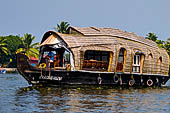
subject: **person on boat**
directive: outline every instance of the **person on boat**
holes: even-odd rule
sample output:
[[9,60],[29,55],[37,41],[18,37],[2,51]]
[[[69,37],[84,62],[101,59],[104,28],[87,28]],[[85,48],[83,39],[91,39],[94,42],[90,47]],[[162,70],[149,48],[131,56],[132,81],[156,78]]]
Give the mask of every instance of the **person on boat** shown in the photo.
[[47,56],[50,58],[50,62],[54,62],[54,53],[51,51],[50,50]]
[[54,53],[50,50],[47,56],[46,55],[46,59],[47,67],[50,67],[50,64],[54,62]]

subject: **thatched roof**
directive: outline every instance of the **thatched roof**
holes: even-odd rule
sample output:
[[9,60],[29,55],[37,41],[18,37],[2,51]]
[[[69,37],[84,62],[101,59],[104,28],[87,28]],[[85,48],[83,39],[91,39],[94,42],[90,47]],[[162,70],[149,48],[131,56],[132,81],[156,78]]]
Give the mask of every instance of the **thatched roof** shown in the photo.
[[[145,37],[137,36],[136,34],[128,32],[113,28],[105,28],[87,27],[69,27],[68,32],[68,34],[63,34],[56,32],[52,31],[46,32],[42,40],[41,45],[42,45],[46,44],[44,43],[49,36],[53,36],[49,34],[54,34],[58,36],[67,44],[69,45],[67,46],[71,48],[84,46],[91,45],[102,45],[106,44],[106,45],[110,44],[119,43],[118,41],[122,41],[118,39],[122,39],[129,40],[137,42],[150,46],[155,47],[157,48],[157,44],[154,42],[150,40],[143,38]],[[73,30],[76,33],[72,33]]]
[[88,27],[71,27],[68,29],[73,29],[77,31],[85,36],[110,36],[122,38],[135,41],[138,42],[149,45],[150,46],[156,46],[158,45],[154,42],[150,40],[146,39],[143,37],[137,35],[132,32],[128,32],[113,28],[104,28]]
[[46,45],[50,45],[54,44],[59,43],[59,42],[55,36],[54,35],[53,33],[52,35],[51,35],[44,41],[42,41],[44,42],[39,45],[41,46]]

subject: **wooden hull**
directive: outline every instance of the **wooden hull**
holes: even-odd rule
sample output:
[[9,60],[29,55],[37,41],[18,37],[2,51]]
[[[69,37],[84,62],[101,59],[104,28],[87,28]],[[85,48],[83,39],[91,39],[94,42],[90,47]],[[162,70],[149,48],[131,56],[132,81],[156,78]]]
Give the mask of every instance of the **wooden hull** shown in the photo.
[[57,85],[75,84],[92,85],[115,85],[119,86],[123,85],[130,86],[159,86],[163,85],[169,80],[169,76],[155,75],[151,74],[153,75],[146,74],[148,75],[140,74],[121,73],[107,72],[102,72],[86,71],[82,70],[76,71],[58,70],[54,69],[40,68],[32,67],[28,62],[27,63],[28,59],[25,55],[19,54],[17,56],[17,67],[18,71],[30,84]]

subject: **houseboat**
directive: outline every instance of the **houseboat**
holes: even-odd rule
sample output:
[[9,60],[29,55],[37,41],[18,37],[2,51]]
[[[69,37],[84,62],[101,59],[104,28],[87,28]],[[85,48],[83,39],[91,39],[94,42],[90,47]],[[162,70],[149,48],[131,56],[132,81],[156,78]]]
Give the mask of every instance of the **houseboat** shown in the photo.
[[69,27],[66,34],[59,33],[54,31],[49,31],[45,33],[41,41],[40,48],[40,54],[38,64],[34,66],[30,65],[28,57],[23,53],[17,53],[17,68],[19,73],[31,84],[48,84],[57,85],[74,84],[107,85],[111,85],[142,86],[161,86],[165,84],[169,79],[169,57],[166,51],[162,48],[158,47],[156,43],[143,37],[137,35],[131,32],[128,32],[113,28],[82,27]]

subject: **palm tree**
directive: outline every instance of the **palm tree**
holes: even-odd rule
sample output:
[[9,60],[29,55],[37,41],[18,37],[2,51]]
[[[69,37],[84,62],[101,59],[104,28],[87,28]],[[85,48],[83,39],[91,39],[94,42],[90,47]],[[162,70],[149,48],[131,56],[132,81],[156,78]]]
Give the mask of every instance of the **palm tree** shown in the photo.
[[27,33],[23,35],[25,36],[20,38],[22,43],[21,46],[23,46],[16,51],[19,52],[25,52],[25,53],[28,57],[32,57],[30,56],[37,58],[38,58],[39,54],[39,47],[40,43],[39,42],[37,43],[33,43],[33,42],[35,38],[35,37],[30,34],[27,34]]
[[70,24],[67,23],[69,22],[65,22],[63,21],[59,24],[57,24],[57,27],[54,27],[55,30],[61,33],[66,33],[67,30]]
[[165,41],[159,40],[158,41],[158,37],[153,33],[148,33],[146,38],[145,36],[145,38],[153,41],[156,42],[159,47],[164,48],[164,45]]
[[158,38],[154,33],[149,33],[148,32],[147,37],[144,38],[154,41],[155,43]]
[[0,38],[0,56],[1,58],[1,54],[4,53],[7,55],[8,55],[8,51],[6,41],[7,40],[1,37]]

